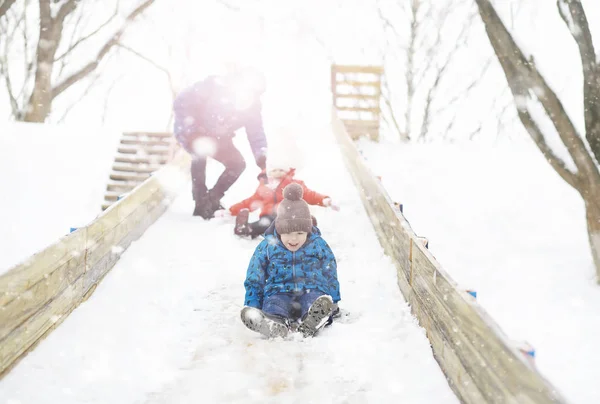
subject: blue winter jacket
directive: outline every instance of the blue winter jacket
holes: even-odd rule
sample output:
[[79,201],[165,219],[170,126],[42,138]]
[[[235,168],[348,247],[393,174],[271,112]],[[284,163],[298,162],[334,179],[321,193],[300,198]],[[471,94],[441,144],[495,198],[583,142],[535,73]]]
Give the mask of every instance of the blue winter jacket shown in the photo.
[[178,94],[173,105],[175,118],[174,125],[174,133],[178,141],[191,153],[189,144],[196,137],[200,135],[218,138],[225,136],[233,137],[236,130],[244,127],[253,153],[256,159],[264,155],[267,145],[262,118],[262,108],[260,99],[252,100],[251,104],[241,109],[236,106],[235,94],[223,84],[218,76],[209,76],[204,80],[196,83]]
[[249,265],[245,282],[246,293],[244,305],[262,309],[263,299],[274,294],[308,290],[317,290],[332,297],[336,304],[340,299],[339,283],[337,277],[337,267],[335,257],[331,249],[322,237],[318,228],[314,226],[305,243],[298,251],[294,252],[289,251],[280,240],[275,229],[272,225],[265,234],[265,238],[256,248]]

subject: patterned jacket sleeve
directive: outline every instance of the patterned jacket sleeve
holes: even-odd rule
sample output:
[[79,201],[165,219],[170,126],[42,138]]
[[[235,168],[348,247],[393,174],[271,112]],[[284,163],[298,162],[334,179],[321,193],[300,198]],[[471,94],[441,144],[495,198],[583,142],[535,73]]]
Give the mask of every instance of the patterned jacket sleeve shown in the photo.
[[321,239],[321,245],[323,250],[324,256],[322,273],[327,281],[327,285],[329,292],[328,294],[333,298],[334,304],[341,300],[340,291],[340,287],[337,275],[337,265],[335,257],[331,249],[325,240]]
[[261,309],[263,302],[264,288],[265,284],[268,261],[267,249],[269,245],[267,240],[263,240],[256,248],[248,266],[246,278],[244,284],[246,291],[244,305]]

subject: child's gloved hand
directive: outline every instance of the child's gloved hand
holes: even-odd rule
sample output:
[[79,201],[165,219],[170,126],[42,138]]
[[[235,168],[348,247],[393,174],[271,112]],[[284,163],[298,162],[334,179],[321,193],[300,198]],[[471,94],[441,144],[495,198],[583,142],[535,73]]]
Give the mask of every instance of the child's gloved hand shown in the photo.
[[214,212],[215,219],[216,218],[220,218],[232,216],[228,209],[222,209]]
[[335,211],[339,211],[340,209],[339,205],[335,204],[331,199],[332,198],[325,198],[323,201],[323,205],[332,209]]

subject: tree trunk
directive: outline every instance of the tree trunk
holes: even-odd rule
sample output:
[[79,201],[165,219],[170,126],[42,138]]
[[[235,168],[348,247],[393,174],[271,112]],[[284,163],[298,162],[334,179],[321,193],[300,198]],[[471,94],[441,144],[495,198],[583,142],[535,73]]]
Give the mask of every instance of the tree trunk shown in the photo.
[[43,123],[51,112],[52,96],[52,85],[51,80],[53,68],[53,61],[54,51],[50,57],[48,50],[38,50],[37,59],[37,66],[35,77],[34,87],[27,106],[26,112],[22,121],[31,122]]
[[61,32],[54,26],[50,9],[49,0],[40,1],[40,32],[36,55],[36,69],[34,87],[28,102],[24,116],[23,121],[30,122],[43,123],[50,113],[52,101],[52,76],[54,64],[54,59],[59,43]]
[[600,199],[592,197],[588,197],[588,199],[585,199],[586,217],[589,241],[592,255],[596,269],[596,280],[600,285]]

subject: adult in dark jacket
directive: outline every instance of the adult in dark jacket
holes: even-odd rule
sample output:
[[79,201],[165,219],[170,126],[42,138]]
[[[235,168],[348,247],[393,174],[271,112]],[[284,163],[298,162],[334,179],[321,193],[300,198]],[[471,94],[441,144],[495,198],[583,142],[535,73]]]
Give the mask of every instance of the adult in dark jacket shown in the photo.
[[[221,76],[210,76],[181,91],[176,98],[173,105],[175,118],[174,129],[175,137],[185,150],[192,155],[191,173],[192,179],[192,192],[195,203],[194,216],[200,216],[206,219],[214,218],[214,212],[221,208],[220,201],[228,189],[234,184],[246,167],[244,159],[232,140],[235,135],[235,131],[243,127],[246,132],[257,166],[264,171],[266,166],[267,143],[262,120],[262,106],[259,98],[265,91],[264,77],[259,72],[248,69],[239,69]],[[212,189],[208,190],[206,184],[206,163],[209,156],[223,164],[225,169]]]

